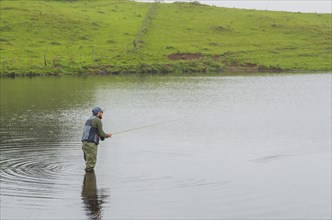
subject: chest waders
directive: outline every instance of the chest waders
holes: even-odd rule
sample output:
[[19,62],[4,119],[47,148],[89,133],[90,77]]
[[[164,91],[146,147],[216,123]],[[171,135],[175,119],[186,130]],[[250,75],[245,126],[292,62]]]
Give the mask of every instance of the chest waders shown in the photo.
[[90,172],[88,171],[93,171],[94,168],[96,163],[97,155],[97,147],[99,143],[98,129],[97,128],[92,126],[92,121],[98,117],[95,116],[91,116],[86,122],[83,130],[82,141],[82,149],[84,154],[84,158],[86,166],[85,171]]

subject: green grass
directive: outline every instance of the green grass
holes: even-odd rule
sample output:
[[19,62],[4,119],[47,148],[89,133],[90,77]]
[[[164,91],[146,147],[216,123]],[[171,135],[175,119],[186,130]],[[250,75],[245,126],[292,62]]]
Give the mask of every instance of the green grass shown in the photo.
[[[95,73],[200,71],[219,71],[230,66],[244,66],[248,64],[265,69],[319,71],[331,71],[331,30],[331,14],[297,13],[261,11],[220,8],[191,3],[157,4],[151,12],[152,3],[142,3],[129,1],[109,0],[83,0],[69,1],[43,0],[36,1],[0,0],[1,18],[0,48],[1,56],[1,74],[15,73],[19,74],[76,73],[90,72]],[[199,54],[200,59],[191,61],[181,60],[176,61],[168,59],[168,55],[176,53],[187,54]],[[133,43],[134,39],[138,42],[135,49]]]

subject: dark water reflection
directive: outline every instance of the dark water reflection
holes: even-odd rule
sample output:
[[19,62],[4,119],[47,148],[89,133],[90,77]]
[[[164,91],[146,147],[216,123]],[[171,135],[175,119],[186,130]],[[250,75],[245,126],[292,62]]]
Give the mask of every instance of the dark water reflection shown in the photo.
[[97,185],[96,176],[94,172],[89,172],[84,175],[84,176],[82,188],[82,198],[86,214],[89,218],[90,219],[97,220],[102,219],[102,206],[104,202],[105,198],[109,196],[102,193],[105,193],[101,190],[97,190]]
[[[162,218],[173,219],[325,219],[331,218],[331,74],[240,76],[216,77],[97,77],[77,78],[73,77],[22,79],[1,79],[0,180],[1,218],[6,219],[158,219]],[[80,140],[82,127],[91,110],[96,104],[106,108],[103,121],[105,129],[116,132],[171,120],[172,122],[116,135],[110,140],[100,143],[95,173],[85,173]]]

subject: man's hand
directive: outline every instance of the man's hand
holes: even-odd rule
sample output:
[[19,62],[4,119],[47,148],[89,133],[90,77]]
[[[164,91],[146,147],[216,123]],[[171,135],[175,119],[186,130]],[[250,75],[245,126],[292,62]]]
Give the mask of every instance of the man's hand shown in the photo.
[[107,138],[111,138],[112,137],[112,133],[111,132],[107,134]]

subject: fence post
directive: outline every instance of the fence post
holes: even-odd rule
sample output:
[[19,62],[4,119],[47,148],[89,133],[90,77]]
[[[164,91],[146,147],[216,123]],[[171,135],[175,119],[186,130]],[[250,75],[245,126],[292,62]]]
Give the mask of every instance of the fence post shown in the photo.
[[92,47],[92,63],[94,63],[94,47]]
[[81,49],[79,49],[80,53],[79,51],[80,55],[80,65],[82,62],[82,53]]
[[44,66],[47,66],[47,62],[46,53],[44,53]]

